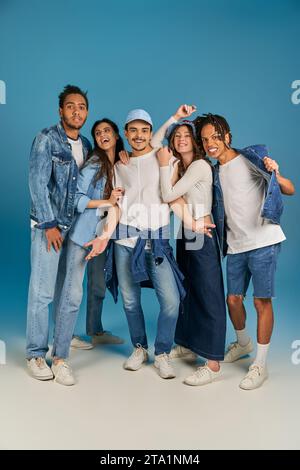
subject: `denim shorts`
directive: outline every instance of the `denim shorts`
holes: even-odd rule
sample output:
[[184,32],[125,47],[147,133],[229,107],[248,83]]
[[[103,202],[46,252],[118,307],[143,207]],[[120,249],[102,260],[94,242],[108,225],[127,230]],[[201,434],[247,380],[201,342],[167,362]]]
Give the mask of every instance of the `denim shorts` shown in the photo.
[[259,298],[271,298],[275,296],[274,284],[277,260],[281,246],[281,242],[273,245],[268,246],[236,254],[227,254],[227,283],[228,295],[241,295],[245,296],[248,288],[251,277],[252,277],[253,289],[253,296]]

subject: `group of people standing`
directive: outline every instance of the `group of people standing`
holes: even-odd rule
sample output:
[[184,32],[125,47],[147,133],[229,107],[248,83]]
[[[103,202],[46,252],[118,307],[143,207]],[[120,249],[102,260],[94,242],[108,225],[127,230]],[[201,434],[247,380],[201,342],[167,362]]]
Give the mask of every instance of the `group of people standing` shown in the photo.
[[[76,86],[67,85],[59,96],[60,122],[38,134],[33,143],[30,160],[31,228],[31,275],[29,288],[27,322],[27,363],[30,374],[36,379],[45,380],[53,379],[63,385],[73,385],[77,381],[67,360],[70,347],[89,349],[98,343],[123,343],[122,339],[103,329],[101,317],[106,285],[116,301],[120,290],[134,352],[124,363],[125,370],[136,371],[148,361],[148,343],[141,300],[141,288],[145,286],[154,288],[160,307],[157,323],[154,364],[161,378],[170,379],[175,377],[173,358],[195,359],[199,356],[207,360],[183,381],[190,386],[204,385],[222,378],[220,362],[234,362],[251,353],[254,347],[245,327],[246,313],[243,301],[252,277],[254,302],[258,320],[256,358],[239,385],[243,389],[250,390],[261,386],[268,376],[266,360],[273,327],[273,302],[276,265],[281,243],[285,238],[279,222],[283,207],[281,194],[292,195],[294,191],[293,183],[280,174],[278,164],[270,158],[265,145],[255,145],[240,150],[232,148],[230,126],[222,116],[211,114],[200,116],[193,121],[187,119],[196,111],[195,106],[183,105],[154,134],[151,116],[143,108],[129,111],[123,131],[131,151],[126,151],[117,124],[106,118],[96,121],[92,128],[93,146],[79,133],[87,118],[89,105],[86,93]],[[73,334],[82,299],[84,278],[86,267],[88,276],[87,309],[87,334],[93,338],[90,343]],[[226,310],[221,261],[227,254],[227,306],[238,339],[225,350]],[[182,221],[177,237],[176,260],[169,241],[171,211]],[[49,338],[49,305],[53,301],[54,333],[51,368],[46,361]],[[163,147],[164,138],[169,144]]]

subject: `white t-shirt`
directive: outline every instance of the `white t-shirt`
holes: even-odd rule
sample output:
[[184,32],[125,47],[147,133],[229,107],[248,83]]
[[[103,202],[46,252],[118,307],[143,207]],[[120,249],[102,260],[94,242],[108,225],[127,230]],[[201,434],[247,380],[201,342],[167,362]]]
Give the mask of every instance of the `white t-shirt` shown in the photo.
[[[116,163],[114,170],[114,179],[113,183],[114,187],[122,187],[126,192],[118,204],[121,209],[121,214],[120,223],[126,225],[136,227],[141,230],[149,228],[156,230],[170,223],[170,212],[169,205],[163,202],[161,195],[159,165],[156,155],[158,148],[162,146],[162,142],[165,136],[166,131],[170,125],[177,121],[171,116],[164,124],[153,136],[151,143],[152,149],[149,153],[136,157],[130,157],[129,163],[125,165],[120,162]],[[138,237],[133,237],[116,241],[118,244],[134,248]],[[144,249],[148,249],[151,247],[148,240]]]
[[244,252],[282,242],[286,239],[280,225],[274,224],[261,217],[261,212],[263,207],[265,196],[265,181],[259,172],[255,170],[245,157],[239,155],[232,160],[224,164],[219,166],[219,174],[223,195],[226,218],[228,254],[234,254]]
[[83,166],[84,160],[83,147],[81,138],[79,137],[75,140],[68,137],[68,141],[71,145],[73,158],[74,158],[79,169]]
[[[125,191],[124,195],[119,202],[121,213],[120,224],[129,225],[144,230],[150,227],[153,231],[170,223],[170,214],[169,205],[163,202],[161,197],[159,164],[156,157],[156,149],[152,149],[149,153],[136,157],[131,157],[127,166],[119,162],[115,165],[115,170],[114,187],[122,187]],[[125,239],[119,240],[116,243],[133,248],[137,240],[137,236]]]

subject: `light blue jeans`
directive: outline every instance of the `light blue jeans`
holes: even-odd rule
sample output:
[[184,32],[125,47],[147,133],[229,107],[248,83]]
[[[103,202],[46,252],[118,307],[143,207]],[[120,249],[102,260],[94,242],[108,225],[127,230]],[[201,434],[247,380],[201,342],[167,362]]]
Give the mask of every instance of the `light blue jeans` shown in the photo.
[[[85,258],[89,252],[69,239],[67,244],[66,265],[66,271],[59,301],[56,307],[54,339],[52,354],[53,357],[67,358],[69,354],[69,349],[83,295],[83,281],[86,267],[88,263]],[[87,324],[88,334],[93,334],[99,331],[98,327],[99,319],[99,303],[94,305],[92,311],[95,316],[89,315],[87,318]],[[98,271],[101,272],[101,277],[104,282],[103,267],[105,255],[99,257],[100,261],[98,268],[102,266],[102,273],[99,268],[93,274],[95,275]],[[105,293],[105,289],[102,284],[102,303]],[[99,287],[96,292],[99,294]],[[95,284],[98,281],[94,279]]]
[[[178,290],[174,276],[170,265],[166,257],[160,265],[156,265],[151,250],[145,250],[145,254],[147,273],[153,284],[154,289],[160,305],[160,310],[158,318],[156,339],[155,340],[155,355],[170,352],[174,339],[175,331],[179,310],[180,299]],[[115,243],[115,259],[119,285],[129,328],[132,343],[135,348],[139,344],[147,350],[148,346],[144,316],[141,304],[141,287],[139,283],[133,283],[130,265],[133,249],[119,244]]]
[[47,240],[45,235],[45,231],[37,228],[31,228],[31,273],[29,285],[27,316],[27,323],[26,356],[29,359],[35,357],[45,357],[48,350],[49,328],[49,305],[52,301],[57,304],[61,289],[58,285],[58,272],[64,272],[64,267],[66,248],[66,239],[60,251],[56,252],[53,247],[47,253]]

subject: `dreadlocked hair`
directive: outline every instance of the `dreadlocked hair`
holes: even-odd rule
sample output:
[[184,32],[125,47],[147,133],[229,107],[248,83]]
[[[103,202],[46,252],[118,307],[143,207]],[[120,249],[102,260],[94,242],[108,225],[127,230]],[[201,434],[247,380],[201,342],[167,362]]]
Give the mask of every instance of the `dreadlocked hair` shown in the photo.
[[220,136],[220,140],[225,141],[225,135],[229,133],[229,145],[231,145],[232,140],[232,136],[229,124],[228,123],[225,118],[219,115],[215,114],[208,113],[197,117],[193,122],[195,126],[196,130],[196,137],[197,143],[201,151],[205,153],[201,137],[201,132],[204,126],[208,125],[208,124],[212,125]]

